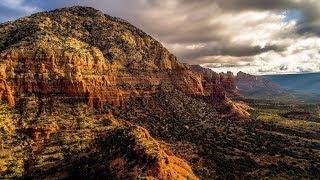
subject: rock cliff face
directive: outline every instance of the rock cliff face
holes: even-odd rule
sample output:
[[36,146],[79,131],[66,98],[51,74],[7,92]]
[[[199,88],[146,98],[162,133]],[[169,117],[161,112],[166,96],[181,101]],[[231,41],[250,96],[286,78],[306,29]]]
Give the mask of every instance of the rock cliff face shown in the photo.
[[146,96],[156,92],[159,84],[171,84],[191,95],[203,95],[203,89],[199,78],[191,72],[190,68],[179,63],[174,55],[168,52],[162,45],[146,34],[123,20],[111,17],[91,8],[73,7],[44,13],[40,13],[11,22],[0,25],[0,45],[1,55],[0,59],[1,81],[0,98],[7,101],[12,105],[22,94],[34,94],[48,96],[54,94],[60,94],[74,100],[83,100],[95,108],[100,108],[107,104],[123,106],[123,99],[131,97]]
[[244,98],[240,94],[237,87],[237,80],[236,76],[234,76],[232,72],[222,73],[219,74],[209,69],[204,68],[198,65],[192,65],[192,70],[198,74],[201,78],[204,89],[204,93],[206,97],[210,97],[210,101],[214,102],[215,108],[224,114],[229,116],[231,118],[239,121],[247,121],[250,117],[250,113],[246,112],[251,108],[241,101]]
[[[191,133],[196,133],[188,126],[213,128],[207,124],[218,119],[247,120],[249,116],[240,103],[235,103],[231,100],[238,95],[233,74],[219,74],[177,62],[177,58],[151,37],[123,20],[106,15],[94,9],[85,7],[71,7],[47,12],[39,13],[0,25],[0,131],[1,153],[5,156],[0,161],[0,178],[16,178],[55,179],[84,177],[97,178],[103,175],[121,179],[153,178],[164,179],[197,179],[187,162],[175,156],[163,146],[161,141],[154,140],[144,128],[162,123],[158,128],[171,127],[173,132],[167,133],[165,129],[161,133],[179,135],[179,130],[189,129]],[[142,127],[131,124],[141,120]],[[205,169],[214,167],[211,163],[202,167]],[[114,119],[111,115],[114,111],[119,119]],[[149,112],[158,112],[150,115]],[[209,172],[211,178],[213,172]]]
[[8,102],[8,103],[10,106],[14,106],[15,103],[11,88],[8,85],[6,81],[7,80],[1,79],[0,80],[0,100],[4,100],[4,101]]
[[228,97],[232,98],[237,97],[239,96],[237,87],[237,83],[236,78],[231,71],[225,74],[226,73],[221,73],[219,74],[209,69],[204,68],[198,65],[192,65],[192,70],[198,74],[201,78],[204,89],[204,94],[208,96],[208,95],[211,96],[212,100],[217,102],[225,100]]
[[[198,179],[193,173],[191,167],[183,160],[175,156],[170,152],[166,152],[161,148],[159,143],[150,136],[148,131],[140,127],[130,126],[132,127],[121,127],[116,129],[111,133],[107,135],[104,139],[108,139],[109,142],[105,142],[107,148],[102,151],[111,152],[108,156],[109,162],[109,168],[112,174],[118,179],[135,179],[139,177],[163,179],[191,179],[195,180]],[[141,162],[132,160],[131,158],[137,159]],[[108,144],[113,144],[113,146],[109,146]]]

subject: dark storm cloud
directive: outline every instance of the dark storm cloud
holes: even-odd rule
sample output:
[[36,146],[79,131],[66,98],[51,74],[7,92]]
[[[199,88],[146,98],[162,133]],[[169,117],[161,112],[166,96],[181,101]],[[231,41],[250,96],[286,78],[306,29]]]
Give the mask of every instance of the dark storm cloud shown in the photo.
[[244,46],[227,45],[224,45],[220,46],[215,46],[202,48],[198,50],[189,50],[189,52],[184,52],[184,55],[183,55],[186,60],[191,60],[198,57],[203,56],[231,56],[240,57],[249,56],[253,56],[266,52],[273,51],[280,52],[284,50],[286,48],[282,47],[273,45],[263,47],[257,46],[248,46],[242,45]]
[[300,9],[299,9],[301,12],[303,16],[299,22],[299,25],[297,31],[298,32],[303,34],[314,33],[320,36],[320,1],[315,2],[309,1],[306,2],[301,4]]
[[[220,34],[222,28],[218,24],[210,25],[209,21],[217,14],[228,13],[239,13],[240,11],[259,10],[267,10],[282,11],[295,9],[301,11],[302,17],[298,26],[297,32],[302,33],[314,33],[320,35],[319,8],[319,2],[312,0],[299,1],[291,0],[200,0],[196,1],[192,0],[121,0],[116,1],[112,0],[100,1],[102,0],[71,0],[67,1],[61,0],[49,1],[35,0],[29,2],[44,9],[52,9],[66,6],[79,5],[85,5],[94,7],[102,10],[106,13],[126,19],[155,36],[162,41],[169,43],[177,43],[206,42],[218,40],[222,38]],[[153,15],[145,12],[154,10],[155,14],[163,15],[167,19],[166,21]],[[7,12],[2,9],[3,15],[13,13],[18,17],[21,13],[13,11]],[[168,22],[182,15],[185,16],[183,20],[170,22]],[[170,4],[175,4],[175,8],[171,12],[166,10]]]
[[308,0],[302,1],[279,0],[227,0],[229,1],[222,0],[218,0],[219,5],[223,8],[230,10],[236,11],[247,10],[273,10],[280,11],[289,10],[287,11],[293,10],[297,10],[301,12],[301,16],[298,27],[297,32],[302,34],[309,33],[314,33],[320,36],[320,32],[319,17],[320,17],[319,8],[317,2]]
[[288,0],[218,0],[216,1],[222,8],[226,9],[238,11],[239,10],[281,10],[291,8],[295,6],[295,5],[292,1]]

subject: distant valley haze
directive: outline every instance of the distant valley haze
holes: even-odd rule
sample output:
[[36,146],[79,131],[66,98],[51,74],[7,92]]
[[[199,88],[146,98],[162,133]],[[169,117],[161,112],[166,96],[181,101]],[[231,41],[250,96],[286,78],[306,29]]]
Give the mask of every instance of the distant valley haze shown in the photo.
[[282,87],[300,92],[316,94],[316,95],[320,95],[320,73],[308,73],[304,74],[297,74],[277,75],[272,75],[262,76],[265,78],[276,83],[280,84]]

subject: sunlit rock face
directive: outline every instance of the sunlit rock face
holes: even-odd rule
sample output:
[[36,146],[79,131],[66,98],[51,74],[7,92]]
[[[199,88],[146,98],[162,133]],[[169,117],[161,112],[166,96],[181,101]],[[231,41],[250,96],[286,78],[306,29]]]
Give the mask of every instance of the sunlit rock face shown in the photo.
[[112,104],[118,106],[123,106],[123,100],[130,97],[145,96],[155,93],[161,84],[171,84],[191,95],[203,95],[203,88],[199,77],[192,72],[188,66],[179,63],[174,55],[170,53],[158,42],[148,35],[123,20],[108,16],[92,8],[74,7],[44,13],[40,13],[11,22],[0,25],[1,71],[1,79],[0,98],[7,101],[13,105],[16,98],[24,94],[35,94],[47,96],[54,94],[60,94],[75,100],[83,100],[95,108],[102,107],[107,104]]
[[[182,130],[192,124],[202,124],[201,120],[204,114],[209,114],[212,121],[219,118],[246,120],[250,117],[243,107],[233,102],[233,97],[237,96],[235,78],[231,73],[219,74],[203,69],[198,72],[192,66],[178,62],[177,58],[151,37],[123,20],[111,17],[91,8],[79,7],[73,7],[36,14],[0,25],[0,142],[4,142],[0,152],[7,155],[0,162],[0,177],[8,178],[55,179],[84,177],[95,178],[105,175],[120,179],[136,179],[141,177],[163,179],[197,179],[193,172],[189,163],[171,153],[160,141],[154,140],[145,128],[147,124],[134,125],[137,120],[147,117],[151,124],[157,125],[158,121],[146,116],[135,107],[129,107],[134,102],[146,108],[145,112],[159,112],[151,116],[173,118],[164,123]],[[137,115],[122,117],[131,111],[136,111]],[[177,113],[181,110],[184,116],[176,116],[172,111]],[[117,114],[119,118],[114,118],[112,113]],[[176,124],[182,120],[184,124]],[[165,109],[160,108],[165,104]]]
[[237,85],[237,78],[232,72],[224,73],[217,73],[209,69],[204,68],[198,65],[193,65],[192,70],[198,74],[201,78],[204,90],[205,97],[209,97],[209,100],[214,104],[215,108],[219,110],[223,113],[229,115],[231,119],[234,119],[238,121],[247,121],[250,119],[250,115],[247,110],[252,109],[240,100],[244,99],[240,93],[239,93]]
[[[161,179],[197,179],[188,163],[172,154],[151,137],[147,130],[130,124],[120,122],[102,111],[108,106],[123,108],[127,99],[134,98],[148,98],[160,91],[168,93],[173,90],[162,87],[170,86],[183,92],[188,96],[203,96],[204,92],[200,76],[194,73],[188,65],[180,64],[174,55],[169,52],[158,42],[148,35],[123,20],[108,16],[92,8],[78,7],[73,7],[53,11],[34,14],[34,15],[0,25],[0,103],[6,116],[1,116],[1,128],[0,139],[2,143],[1,153],[8,153],[1,162],[0,177],[60,178],[75,177],[82,171],[87,173],[83,177],[94,177],[105,174],[119,178],[128,178],[135,179],[142,176]],[[20,144],[20,154],[16,152],[13,143]],[[73,141],[75,137],[81,137],[82,141],[75,145]],[[111,143],[106,147],[102,145],[104,141]],[[84,170],[91,166],[91,173]],[[128,152],[132,154],[130,158],[126,157]],[[118,137],[118,142],[112,140]],[[51,148],[58,151],[51,152]],[[100,167],[100,163],[107,166]],[[116,135],[121,131],[121,136]],[[18,162],[12,165],[12,161]]]
[[233,74],[232,72],[224,73],[217,73],[209,69],[204,68],[198,65],[192,65],[192,70],[201,76],[202,82],[204,89],[204,94],[211,97],[213,101],[223,101],[228,97],[232,98],[237,97],[239,96],[237,87],[237,83],[236,78]]

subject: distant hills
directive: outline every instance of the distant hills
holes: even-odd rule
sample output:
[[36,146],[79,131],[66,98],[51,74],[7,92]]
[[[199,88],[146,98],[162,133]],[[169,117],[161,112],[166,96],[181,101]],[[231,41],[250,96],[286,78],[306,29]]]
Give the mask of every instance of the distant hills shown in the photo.
[[237,79],[237,87],[241,94],[245,95],[247,97],[256,97],[265,98],[269,96],[277,96],[282,95],[286,93],[288,93],[288,91],[280,85],[274,82],[263,77],[256,76],[248,74],[241,72],[239,72],[236,77]]
[[261,99],[271,99],[281,101],[311,102],[318,102],[320,99],[320,73],[300,74],[277,75],[273,75],[257,76],[251,75],[241,72],[239,72],[236,77],[237,77],[237,87],[240,93],[244,95],[246,98]]
[[278,75],[267,75],[262,77],[276,83],[287,89],[295,91],[301,93],[311,94],[316,95],[320,95],[320,90],[319,92],[320,86],[320,73],[310,73],[306,74],[298,74]]

